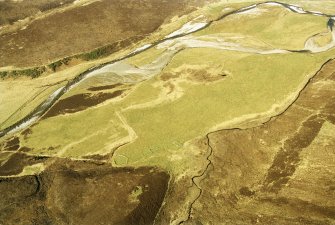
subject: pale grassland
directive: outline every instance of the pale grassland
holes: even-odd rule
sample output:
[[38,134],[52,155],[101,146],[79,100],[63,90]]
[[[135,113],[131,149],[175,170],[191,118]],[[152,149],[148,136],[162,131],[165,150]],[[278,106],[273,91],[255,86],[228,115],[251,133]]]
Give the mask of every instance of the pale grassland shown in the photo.
[[[50,88],[45,91],[33,102],[22,109],[19,114],[4,123],[3,122],[11,115],[24,105],[31,97],[32,97],[43,90],[39,87],[43,85],[49,85],[58,82],[62,79],[71,79],[92,66],[107,62],[123,56],[140,46],[157,40],[162,38],[180,27],[185,23],[191,20],[207,11],[207,9],[200,9],[190,14],[175,18],[173,21],[169,21],[166,23],[159,29],[144,40],[138,43],[108,57],[101,59],[83,63],[72,67],[68,69],[35,79],[31,80],[27,78],[20,78],[16,80],[0,80],[0,88],[1,94],[0,103],[0,124],[2,123],[0,130],[16,122],[30,112],[52,92],[53,88]],[[134,56],[133,62],[135,65],[152,60],[156,56],[149,56],[152,54],[148,54],[148,58],[141,57],[137,60]],[[7,68],[10,69],[17,69],[15,68]],[[218,7],[216,4],[214,8]],[[208,15],[212,15],[210,12]]]
[[[27,140],[23,140],[22,144],[32,148],[31,154],[44,155],[55,155],[71,157],[79,157],[88,154],[94,154],[108,147],[107,144],[112,143],[128,135],[121,122],[115,114],[115,112],[108,110],[99,110],[93,108],[79,113],[63,116],[53,117],[40,121],[37,126],[32,127],[33,134],[32,137]],[[55,150],[49,150],[48,147],[53,147]],[[111,150],[109,147],[107,152]]]
[[[238,0],[234,1],[224,1],[217,3],[208,5],[195,11],[188,15],[184,15],[166,23],[159,29],[149,37],[135,45],[125,49],[110,56],[105,58],[93,61],[82,63],[65,70],[46,76],[41,77],[37,79],[29,80],[25,78],[21,78],[17,80],[10,80],[0,81],[1,98],[0,123],[2,123],[1,128],[2,129],[14,123],[25,116],[49,95],[54,88],[50,88],[45,91],[33,102],[23,107],[20,112],[5,123],[3,123],[7,118],[20,108],[33,96],[42,91],[38,86],[45,85],[49,85],[57,82],[63,79],[71,79],[80,73],[92,66],[107,62],[127,54],[137,47],[154,41],[162,38],[180,27],[187,22],[201,15],[206,17],[200,20],[208,20],[215,19],[223,14],[260,1],[245,2]],[[138,57],[136,56],[129,61],[135,65],[142,65],[154,59],[162,50],[152,49],[147,52]],[[73,95],[75,92],[71,92]]]
[[160,56],[165,50],[166,49],[164,49],[151,48],[146,51],[142,53],[128,59],[125,61],[128,63],[139,67],[150,63],[152,62]]
[[253,4],[261,2],[264,2],[264,0],[255,0],[251,1],[237,0],[228,1],[225,0],[210,4],[209,4],[189,14],[178,17],[174,17],[171,21],[169,21],[161,26],[158,31],[151,36],[150,39],[154,38],[155,39],[160,39],[176,30],[177,30],[181,27],[186,23],[195,19],[198,18],[197,21],[200,22],[216,20],[223,15]]
[[[181,98],[173,102],[157,106],[153,108],[148,108],[125,112],[128,123],[138,135],[138,139],[133,143],[120,148],[115,155],[116,160],[119,154],[128,157],[128,164],[139,165],[135,162],[151,161],[153,163],[166,164],[171,163],[163,159],[167,156],[163,152],[179,149],[181,144],[200,135],[204,135],[209,129],[219,123],[252,113],[261,113],[267,111],[275,104],[281,105],[290,94],[297,92],[302,82],[306,82],[306,78],[317,71],[322,63],[335,52],[315,56],[306,54],[273,55],[269,56],[243,54],[203,49],[191,49],[182,52],[173,60],[167,69],[174,68],[187,63],[192,64],[217,64],[222,64],[232,75],[221,82],[205,85],[191,85],[184,82],[183,86],[185,93]],[[144,160],[143,157],[148,151],[152,152],[151,156]],[[155,159],[154,155],[162,156]]]
[[234,43],[244,47],[247,47],[257,49],[266,49],[270,50],[273,49],[273,46],[260,40],[255,37],[249,36],[247,36],[243,34],[239,35],[231,33],[217,33],[219,34],[211,35],[207,35],[196,37],[200,40],[209,41],[215,41],[216,38],[224,40],[226,42],[230,43]]
[[[14,123],[25,116],[30,112],[40,103],[44,100],[55,90],[61,86],[61,81],[63,85],[68,81],[89,68],[95,64],[93,62],[89,62],[78,65],[69,68],[52,74],[33,79],[22,77],[23,78],[0,80],[0,89],[1,93],[0,100],[0,124],[4,122],[8,117],[14,113],[20,108],[22,108],[21,112],[14,117],[9,121],[1,125],[1,129],[2,129]],[[36,95],[40,93],[35,100],[30,102],[29,100]],[[23,106],[28,100],[29,104]],[[51,86],[50,89],[46,87]]]
[[286,3],[299,6],[305,9],[306,10],[312,11],[316,11],[332,15],[335,15],[335,1],[331,0],[307,0],[309,1],[303,0],[280,0],[280,2]]
[[202,15],[206,16],[209,20],[215,20],[219,18],[223,15],[230,12],[240,9],[247,6],[262,2],[264,2],[264,0],[245,1],[241,0],[235,0],[231,1],[223,0],[216,3],[210,4],[206,6],[202,9]]
[[[259,14],[241,14],[243,15],[236,14],[232,15],[212,24],[212,25],[205,29],[196,33],[197,36],[222,33],[234,34],[238,36],[252,37],[271,45],[275,48],[282,49],[286,49],[299,50],[304,48],[305,41],[311,36],[318,33],[327,31],[326,23],[328,19],[324,17],[293,13],[280,6],[266,6],[262,5],[258,8],[265,10]],[[235,23],[239,20],[238,24]]]
[[3,129],[13,124],[23,118],[44,101],[51,94],[59,88],[63,86],[67,82],[63,82],[49,87],[37,87],[31,90],[30,86],[27,87],[23,85],[13,86],[17,90],[5,91],[6,94],[11,93],[7,98],[3,98],[3,100],[0,104],[2,105],[3,109],[1,109],[2,120],[0,122],[0,129]]
[[156,79],[155,78],[148,80],[136,86],[133,92],[132,92],[126,97],[125,101],[118,103],[119,108],[127,108],[127,107],[136,105],[141,104],[152,101],[158,98],[158,97],[160,93],[160,87],[156,86]]
[[24,176],[38,174],[42,172],[45,168],[45,165],[42,163],[37,163],[37,164],[25,166],[23,169],[23,171],[19,174],[16,176]]
[[329,31],[328,33],[323,33],[318,35],[313,38],[314,44],[315,44],[319,47],[321,47],[325,46],[330,43],[332,42],[332,35]]
[[[103,105],[98,108],[94,108],[73,114],[69,114],[64,116],[59,116],[40,121],[37,125],[31,128],[33,132],[32,137],[27,140],[22,140],[22,144],[33,149],[30,153],[40,155],[56,155],[74,157],[79,157],[88,154],[102,154],[109,153],[112,149],[111,144],[127,136],[128,134],[121,120],[115,113],[121,106],[125,108],[128,106],[139,104],[151,101],[158,97],[160,91],[157,87],[153,87],[154,79],[140,84],[136,87],[134,87],[134,91],[127,96],[125,103],[119,103]],[[48,150],[49,147],[54,147],[54,150]],[[49,138],[41,138],[46,136]]]
[[[185,49],[177,54],[163,71],[167,73],[177,71],[180,67],[194,66],[206,68],[211,67],[223,67],[228,76],[217,82],[198,83],[175,79],[176,84],[183,89],[183,93],[178,98],[168,101],[163,101],[159,104],[148,104],[143,107],[133,107],[145,103],[152,102],[161,97],[161,86],[170,81],[162,81],[159,76],[154,77],[135,86],[130,94],[120,100],[111,100],[98,106],[77,113],[49,118],[41,121],[31,128],[32,133],[25,141],[21,135],[21,144],[32,149],[30,153],[38,155],[54,155],[79,158],[85,155],[104,154],[111,152],[119,145],[130,142],[116,150],[111,162],[118,166],[131,166],[154,165],[163,167],[178,174],[183,173],[186,167],[191,167],[195,160],[206,160],[192,157],[197,155],[197,151],[193,151],[193,147],[184,144],[198,137],[202,137],[215,126],[251,114],[260,115],[270,111],[276,105],[278,109],[271,113],[278,113],[301,88],[326,60],[334,56],[335,50],[317,54],[299,53],[262,55],[202,48]],[[231,16],[198,33],[194,34],[198,36],[223,32],[234,33],[244,36],[252,36],[255,43],[265,42],[279,48],[303,48],[304,41],[313,34],[325,31],[326,18],[294,14],[280,7],[275,7],[276,13],[268,13],[252,20]],[[138,65],[142,65],[155,59],[160,54],[160,50],[151,49],[127,61]],[[235,23],[237,19],[242,22],[238,28]],[[266,27],[262,21],[266,21]]]
[[[308,77],[316,72],[324,61],[334,54],[335,50],[326,53],[313,55],[297,53],[272,55],[258,55],[200,48],[198,49],[188,49],[181,52],[173,59],[164,72],[168,72],[186,64],[193,65],[216,66],[221,64],[230,75],[221,81],[206,84],[180,83],[185,93],[179,99],[150,107],[125,110],[127,107],[153,100],[159,93],[154,84],[163,82],[157,77],[142,83],[127,97],[120,101],[111,102],[79,113],[51,118],[42,121],[32,128],[32,135],[22,143],[28,147],[33,148],[32,154],[57,155],[72,157],[78,157],[88,154],[100,153],[102,154],[110,152],[114,143],[127,136],[127,131],[119,117],[116,116],[116,112],[120,112],[129,126],[133,129],[137,136],[132,142],[118,149],[112,162],[119,166],[130,165],[158,165],[180,173],[184,167],[183,160],[171,164],[170,158],[176,153],[181,154],[189,149],[183,147],[183,143],[203,135],[216,125],[249,114],[266,112],[275,104],[281,105],[289,95],[299,90]],[[47,149],[51,146],[56,147],[55,151]]]
[[[47,98],[52,91],[57,89],[61,85],[53,85],[61,81],[67,82],[93,66],[96,66],[124,56],[137,47],[135,45],[102,59],[86,62],[70,67],[58,72],[32,79],[24,77],[13,79],[0,80],[0,89],[1,93],[0,100],[0,124],[3,123],[0,128],[0,130],[16,122],[25,116],[35,108],[40,103]],[[41,93],[35,100],[23,107],[19,114],[4,123],[7,118],[14,113],[26,103],[29,99],[38,94]],[[55,87],[47,88],[44,92],[43,90],[48,86],[53,86]]]
[[139,202],[139,197],[143,192],[143,187],[141,186],[136,186],[136,188],[130,193],[129,197],[129,201],[132,202]]

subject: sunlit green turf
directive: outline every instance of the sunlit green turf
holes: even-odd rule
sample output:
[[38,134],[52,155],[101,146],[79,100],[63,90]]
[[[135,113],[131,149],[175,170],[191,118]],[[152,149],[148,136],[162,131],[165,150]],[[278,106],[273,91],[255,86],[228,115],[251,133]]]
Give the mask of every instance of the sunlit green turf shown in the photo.
[[160,163],[164,164],[164,152],[172,149],[177,150],[185,142],[200,135],[204,135],[210,128],[220,123],[248,114],[266,112],[275,104],[279,105],[284,102],[288,95],[299,90],[303,82],[307,82],[308,77],[316,72],[324,60],[332,54],[321,54],[316,56],[296,53],[287,55],[275,55],[267,56],[236,53],[203,49],[191,49],[180,53],[171,63],[168,69],[176,67],[186,63],[195,64],[209,64],[223,63],[231,75],[220,82],[206,85],[182,84],[185,92],[183,97],[173,102],[160,105],[155,107],[129,111],[125,113],[128,122],[138,135],[138,139],[133,143],[120,148],[115,155],[121,154],[128,157],[128,163],[132,164],[139,160],[148,152],[159,155],[163,154]]
[[[335,50],[317,54],[303,53],[272,54],[268,55],[246,53],[205,48],[194,48],[180,51],[169,63],[162,73],[181,71],[177,69],[193,66],[204,69],[222,67],[227,75],[219,81],[199,83],[189,81],[181,76],[176,78],[172,81],[162,81],[159,75],[132,87],[132,91],[125,98],[109,101],[81,112],[49,118],[41,121],[31,128],[32,133],[25,141],[21,135],[21,144],[32,149],[31,154],[56,155],[67,157],[81,157],[86,155],[103,154],[112,152],[118,144],[129,143],[117,149],[111,161],[118,166],[158,165],[180,173],[184,169],[186,164],[190,165],[192,160],[187,161],[187,156],[190,149],[185,143],[198,137],[202,137],[213,128],[230,121],[244,118],[249,115],[271,116],[281,111],[304,86],[326,60],[334,56]],[[244,19],[239,28],[229,20],[236,21],[235,15],[223,20],[204,30],[193,34],[198,36],[226,32],[230,34],[235,33],[247,37],[252,36],[256,44],[265,42],[278,48],[302,48],[304,41],[315,32],[319,32],[325,29],[325,18],[294,14],[279,7],[274,7],[275,13],[269,13],[253,20]],[[150,49],[127,61],[137,65],[146,64],[158,57],[163,50]],[[161,87],[168,82],[181,87],[183,93],[179,98],[171,99],[161,95]],[[273,26],[265,27],[263,19],[273,22]],[[176,153],[182,158],[177,161],[173,160]],[[278,34],[279,30],[283,30],[283,34]],[[298,23],[292,23],[296,18]],[[299,23],[305,23],[302,27]]]
[[[232,35],[234,34],[238,36],[250,36],[271,45],[275,48],[296,50],[303,49],[305,41],[312,35],[322,32],[327,31],[326,25],[328,18],[311,15],[293,13],[281,6],[272,6],[262,5],[257,7],[260,9],[259,13],[251,14],[245,13],[241,15],[235,14],[227,17],[213,24],[207,28],[201,31],[196,33],[197,36],[221,33],[226,33]],[[237,20],[239,24],[235,24]]]

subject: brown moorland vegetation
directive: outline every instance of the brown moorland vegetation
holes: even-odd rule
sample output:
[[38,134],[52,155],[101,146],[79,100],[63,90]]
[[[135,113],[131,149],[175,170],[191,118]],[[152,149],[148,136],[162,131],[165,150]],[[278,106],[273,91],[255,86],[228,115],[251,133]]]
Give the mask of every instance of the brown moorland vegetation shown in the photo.
[[[25,28],[14,33],[10,33],[0,36],[0,67],[9,66],[26,67],[30,67],[49,64],[63,58],[80,53],[89,52],[97,48],[122,41],[124,47],[146,36],[160,27],[166,21],[174,16],[183,14],[191,11],[203,1],[189,0],[176,0],[166,1],[144,0],[105,0],[69,9],[62,12],[58,12],[34,21]],[[109,53],[113,52],[109,49]]]
[[[0,190],[4,197],[0,201],[0,224],[103,224],[117,224],[121,225],[125,224],[129,225],[133,224],[144,225],[152,224],[163,201],[168,186],[169,178],[168,174],[155,168],[145,167],[135,169],[129,168],[116,169],[107,164],[81,161],[74,161],[63,159],[59,159],[37,158],[33,156],[28,156],[17,153],[12,156],[13,162],[18,159],[22,163],[28,164],[46,162],[51,165],[40,174],[8,178],[0,178]],[[17,174],[20,170],[19,166],[12,168],[13,174]]]
[[44,12],[50,10],[69,4],[75,1],[76,0],[39,0],[29,1],[25,0],[23,1],[3,0],[5,1],[0,1],[0,26],[11,24],[19,20],[21,20],[34,15],[40,12]]
[[335,173],[332,169],[335,157],[334,127],[335,121],[335,99],[334,95],[335,77],[335,60],[327,63],[302,92],[298,99],[284,113],[257,127],[216,131],[207,135],[209,147],[212,151],[209,161],[210,165],[207,175],[201,183],[202,195],[194,204],[191,215],[186,224],[205,224],[209,223],[246,224],[334,224],[335,218],[335,204],[329,199],[334,199],[334,184]]

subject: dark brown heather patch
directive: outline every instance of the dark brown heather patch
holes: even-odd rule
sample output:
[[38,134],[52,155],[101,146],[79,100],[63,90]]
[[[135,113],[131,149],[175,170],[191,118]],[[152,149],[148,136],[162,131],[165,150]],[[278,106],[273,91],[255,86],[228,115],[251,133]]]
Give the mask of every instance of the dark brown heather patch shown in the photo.
[[86,159],[90,159],[102,161],[104,160],[108,160],[110,157],[110,155],[109,154],[105,155],[102,155],[97,154],[93,155],[90,155],[84,156],[81,158]]
[[176,74],[170,73],[164,72],[166,73],[164,73],[160,75],[160,79],[163,81],[167,81],[171,79],[178,78],[179,76],[179,74],[175,73]]
[[315,115],[311,117],[306,121],[302,124],[302,126],[299,130],[293,137],[288,139],[284,144],[284,148],[287,149],[295,149],[299,148],[300,149],[308,147],[317,135],[319,132],[322,126],[325,121],[321,118],[320,117]]
[[[99,224],[148,224],[152,224],[161,205],[168,187],[169,178],[168,174],[155,168],[144,167],[140,168],[114,168],[109,164],[80,161],[72,161],[65,159],[49,159],[49,166],[41,174],[33,176],[27,176],[16,178],[0,178],[0,190],[2,197],[0,200],[0,224],[55,224],[59,225],[72,224],[80,224],[84,225]],[[133,191],[139,188],[141,187],[143,191],[135,200],[131,198]]]
[[288,182],[290,176],[295,172],[296,168],[300,161],[300,152],[305,148],[309,146],[318,134],[325,120],[316,116],[311,116],[308,120],[304,122],[299,130],[290,138],[285,141],[284,146],[276,155],[266,177],[265,185],[270,191],[277,192]]
[[18,145],[20,142],[18,137],[15,137],[13,138],[8,141],[7,142],[6,146],[9,146]]
[[42,157],[39,157],[29,156],[25,154],[17,152],[18,153],[13,154],[1,167],[0,165],[0,176],[7,176],[20,174],[23,170],[25,166],[31,165],[45,161],[46,158]]
[[255,193],[255,192],[251,190],[247,187],[242,187],[241,189],[240,187],[239,193],[242,195],[249,197],[253,196]]
[[21,134],[22,134],[24,139],[27,139],[30,134],[32,134],[32,132],[31,128],[28,128],[21,132]]
[[327,118],[328,121],[335,125],[335,115],[329,115]]
[[208,72],[206,71],[208,70],[202,69],[196,70],[192,69],[188,69],[185,71],[189,74],[190,74],[188,78],[193,81],[200,82],[212,82],[220,80],[224,77],[227,76],[223,73],[219,75],[214,75]]
[[93,87],[88,88],[87,90],[92,91],[100,91],[104,90],[113,89],[117,87],[122,86],[122,84],[120,83],[115,83],[117,84],[108,85]]
[[[144,193],[139,197],[140,203],[125,219],[125,220],[119,224],[136,225],[143,225],[152,224],[163,202],[168,185],[169,175],[164,172],[158,172],[155,176],[155,181],[149,177],[143,177],[139,184],[144,188]],[[156,191],[150,192],[149,190],[153,189]]]
[[18,137],[14,137],[6,141],[4,145],[3,150],[8,151],[15,151],[19,149],[20,145],[20,141]]
[[5,148],[5,150],[10,151],[17,151],[20,147],[19,143],[18,145],[13,145],[9,147]]
[[31,148],[25,146],[21,146],[23,147],[20,147],[19,151],[22,152],[28,152],[32,150]]
[[312,214],[316,212],[329,218],[335,219],[335,207],[327,207],[321,206],[305,201],[298,199],[291,199],[283,197],[279,197],[277,198],[262,198],[259,200],[266,202],[271,202],[277,205],[286,205],[295,209],[304,208],[304,210],[308,212],[308,211]]
[[[77,55],[83,52],[88,52],[81,58],[88,59],[95,58],[101,55],[105,56],[131,45],[146,37],[159,28],[162,24],[175,16],[179,16],[189,12],[195,9],[206,1],[194,0],[172,0],[168,1],[146,0],[104,0],[94,2],[91,4],[76,7],[41,18],[42,19],[32,21],[26,29],[18,30],[8,35],[0,36],[0,67],[10,65],[21,67],[27,67],[46,64],[51,61],[53,62],[71,55]],[[32,5],[32,3],[40,0],[24,1],[12,3],[15,5]],[[107,49],[98,49],[106,45],[112,47]],[[19,44],[25,48],[19,48],[16,44]],[[0,8],[0,18],[3,16]],[[20,55],[20,60],[16,60],[18,55]],[[50,0],[44,0],[45,2],[50,3]]]
[[107,100],[110,99],[120,96],[125,91],[123,90],[118,90],[111,93],[105,93],[91,94],[87,93],[83,94],[79,94],[60,100],[42,117],[45,118],[56,116],[62,114],[74,113],[77,112],[82,111],[88,108],[99,104],[102,103]]
[[34,2],[30,2],[22,1],[18,2],[5,0],[6,1],[0,1],[0,24],[1,26],[15,23],[16,21],[24,19],[28,17],[36,15],[40,11],[45,11],[54,9],[68,4],[74,2],[74,0],[34,0]]

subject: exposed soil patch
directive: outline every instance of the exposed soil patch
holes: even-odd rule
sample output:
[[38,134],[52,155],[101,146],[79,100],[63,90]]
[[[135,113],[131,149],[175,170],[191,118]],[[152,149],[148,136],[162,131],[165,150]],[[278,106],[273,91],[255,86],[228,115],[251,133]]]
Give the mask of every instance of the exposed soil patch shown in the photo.
[[[2,194],[0,209],[0,223],[7,224],[78,224],[88,225],[95,224],[116,224],[125,225],[133,224],[146,225],[153,224],[154,219],[164,199],[165,193],[167,189],[170,176],[166,173],[154,168],[143,168],[133,169],[129,168],[119,169],[113,169],[110,165],[99,163],[94,163],[79,161],[73,161],[57,159],[44,171],[40,174],[35,176],[27,176],[18,178],[0,179],[0,190]],[[137,200],[130,200],[134,192],[139,189],[143,190],[138,195]]]
[[[84,52],[90,52],[95,49],[109,44],[118,43],[123,40],[128,40],[127,46],[145,37],[156,30],[166,21],[176,15],[182,15],[191,11],[204,2],[197,0],[173,0],[167,1],[145,0],[101,0],[88,5],[78,7],[51,15],[42,19],[33,21],[26,29],[20,30],[14,33],[4,35],[0,37],[0,67],[12,65],[22,67],[30,67],[44,65],[72,55]],[[86,56],[90,58],[100,54],[99,50]],[[110,55],[113,51],[108,51]],[[26,2],[30,4],[31,0]]]
[[118,90],[111,93],[105,93],[91,94],[87,93],[74,95],[70,97],[60,100],[42,117],[45,118],[56,116],[61,114],[76,113],[74,112],[82,111],[88,108],[99,104],[109,99],[111,99],[119,96],[123,94],[124,90]]
[[219,74],[213,74],[208,72],[207,70],[203,69],[197,70],[187,69],[186,71],[189,75],[189,77],[188,78],[193,81],[200,82],[212,82],[220,80],[224,77],[227,76],[223,73]]
[[203,83],[208,82],[212,82],[220,80],[227,75],[223,72],[219,71],[209,71],[209,69],[197,68],[184,68],[179,71],[169,72],[162,73],[159,78],[164,81],[167,81],[175,79],[182,78],[195,82]]
[[240,188],[239,192],[241,195],[248,196],[249,197],[254,195],[255,193],[255,192],[251,190],[247,187],[243,187],[241,188]]
[[169,72],[164,72],[166,73],[163,73],[160,75],[160,79],[164,81],[168,81],[172,79],[178,78],[179,76],[179,74],[177,74]]
[[166,94],[168,94],[172,93],[175,89],[175,85],[174,84],[170,82],[165,82],[167,83],[164,83],[163,87],[167,88],[168,90]]

